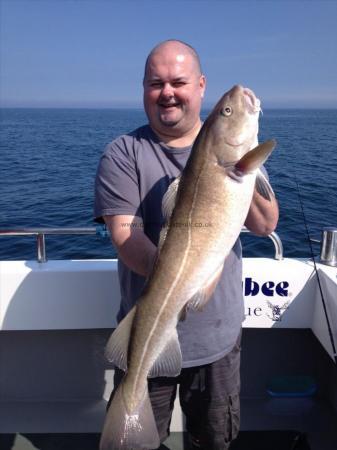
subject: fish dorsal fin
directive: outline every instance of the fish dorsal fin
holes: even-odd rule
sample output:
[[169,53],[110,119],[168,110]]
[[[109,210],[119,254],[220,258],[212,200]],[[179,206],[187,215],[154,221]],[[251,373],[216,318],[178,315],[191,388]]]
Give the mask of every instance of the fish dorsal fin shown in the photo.
[[208,282],[202,288],[198,290],[188,302],[181,312],[180,317],[181,321],[185,320],[186,312],[190,309],[201,311],[208,302],[214,291],[220,278],[223,268],[223,264],[214,274]]
[[264,142],[248,152],[236,163],[235,168],[244,174],[247,173],[252,172],[256,169],[260,167],[267,159],[277,144],[275,140],[269,140]]
[[149,373],[148,377],[157,377],[161,376],[172,377],[179,375],[181,371],[182,361],[182,357],[176,329],[174,329],[171,337],[162,351],[159,356],[154,363]]
[[271,201],[272,197],[275,197],[275,194],[268,180],[264,174],[259,168],[256,177],[255,186],[258,193],[267,200]]
[[119,324],[109,339],[105,349],[105,356],[109,362],[112,362],[116,366],[125,372],[127,371],[127,366],[128,346],[129,344],[132,326],[136,311],[136,307],[135,305]]
[[169,186],[167,191],[166,192],[163,197],[162,204],[162,212],[165,220],[168,222],[171,216],[176,202],[176,198],[181,176],[178,176]]

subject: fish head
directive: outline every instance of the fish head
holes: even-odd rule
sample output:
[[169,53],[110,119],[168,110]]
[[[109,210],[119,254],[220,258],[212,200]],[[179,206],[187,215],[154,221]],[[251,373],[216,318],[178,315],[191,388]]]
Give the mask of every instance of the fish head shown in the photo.
[[205,122],[207,133],[211,138],[213,151],[215,151],[217,157],[223,161],[228,163],[237,161],[246,153],[257,145],[258,127],[259,114],[261,110],[260,101],[255,95],[253,91],[240,85],[235,85],[227,92],[222,96]]

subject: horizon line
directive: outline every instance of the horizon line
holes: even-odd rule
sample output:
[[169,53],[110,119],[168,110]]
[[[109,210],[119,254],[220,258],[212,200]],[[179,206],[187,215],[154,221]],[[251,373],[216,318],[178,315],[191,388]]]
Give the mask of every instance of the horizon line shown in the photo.
[[[143,106],[126,104],[111,105],[107,106],[102,105],[98,106],[92,105],[93,106],[70,105],[50,105],[46,106],[40,105],[0,105],[0,110],[11,109],[65,109],[88,110],[122,110],[124,109],[141,110],[145,113]],[[263,108],[263,110],[279,109],[283,109],[310,110],[337,110],[337,105],[329,106],[331,105],[321,105],[317,106],[305,105],[296,105],[292,104],[288,105],[281,104],[283,105],[268,105]],[[214,107],[214,103],[206,103],[202,106],[201,110],[210,109]]]

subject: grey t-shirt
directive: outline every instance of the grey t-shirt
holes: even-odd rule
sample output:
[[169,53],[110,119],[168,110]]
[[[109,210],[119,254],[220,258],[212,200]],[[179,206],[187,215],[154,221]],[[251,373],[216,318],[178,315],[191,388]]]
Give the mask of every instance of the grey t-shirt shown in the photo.
[[[95,186],[95,204],[94,213],[97,221],[101,221],[103,215],[134,215],[142,218],[144,225],[144,232],[155,245],[157,245],[161,228],[164,223],[161,207],[162,198],[171,182],[181,173],[189,156],[191,147],[179,148],[172,148],[159,141],[149,126],[146,125],[126,135],[121,136],[106,146],[98,167]],[[183,357],[183,367],[197,366],[213,362],[222,357],[232,349],[239,334],[244,316],[242,285],[242,256],[239,238],[226,259],[221,278],[212,297],[202,312],[189,310],[185,320],[179,323],[177,328]],[[121,295],[121,303],[118,317],[119,321],[125,316],[139,298],[146,279],[131,271],[120,259],[118,265]]]

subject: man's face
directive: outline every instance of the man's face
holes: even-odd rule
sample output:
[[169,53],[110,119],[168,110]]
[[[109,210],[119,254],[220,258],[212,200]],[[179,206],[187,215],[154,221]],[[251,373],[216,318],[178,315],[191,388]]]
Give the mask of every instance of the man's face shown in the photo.
[[196,62],[190,54],[182,49],[178,49],[173,46],[163,48],[153,54],[148,62],[144,80],[144,105],[151,127],[160,134],[171,136],[179,137],[187,133],[199,123],[201,104],[205,88],[205,80],[204,76],[200,75]]

